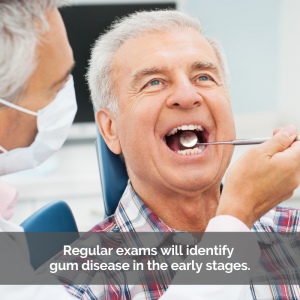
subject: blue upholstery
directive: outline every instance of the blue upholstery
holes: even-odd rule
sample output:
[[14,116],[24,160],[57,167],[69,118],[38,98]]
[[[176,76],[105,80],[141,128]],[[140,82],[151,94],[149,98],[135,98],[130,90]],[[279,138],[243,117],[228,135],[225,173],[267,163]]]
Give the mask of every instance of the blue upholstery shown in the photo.
[[70,208],[66,202],[62,201],[54,201],[44,206],[37,211],[25,220],[21,225],[24,229],[25,232],[78,232],[78,230],[74,217]]
[[106,217],[114,214],[120,199],[126,187],[128,179],[128,176],[125,164],[120,155],[116,155],[110,151],[103,139],[97,126],[97,134],[96,149],[97,153],[101,185],[103,197],[105,211]]
[[30,256],[31,264],[35,270],[36,269],[56,254],[62,250],[64,245],[70,244],[79,238],[78,228],[71,210],[67,203],[63,201],[55,201],[46,205],[37,211],[24,221],[21,225],[24,229],[26,235]]

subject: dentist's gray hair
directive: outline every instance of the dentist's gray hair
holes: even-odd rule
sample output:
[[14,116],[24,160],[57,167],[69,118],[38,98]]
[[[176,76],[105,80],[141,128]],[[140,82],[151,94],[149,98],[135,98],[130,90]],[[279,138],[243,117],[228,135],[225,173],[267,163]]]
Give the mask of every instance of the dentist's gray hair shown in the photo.
[[62,0],[0,0],[0,98],[12,102],[16,102],[26,87],[27,81],[35,69],[37,64],[35,54],[35,49],[38,42],[41,32],[50,30],[44,14],[55,8],[62,6],[66,2]]
[[[115,95],[112,75],[113,77],[113,58],[116,52],[120,47],[124,43],[128,40],[142,35],[149,32],[167,32],[176,29],[192,28],[201,34],[203,34],[202,26],[199,20],[191,16],[181,12],[173,10],[159,10],[148,12],[144,11],[134,13],[128,16],[114,22],[108,31],[99,37],[92,49],[92,52],[88,70],[86,77],[88,82],[93,104],[96,110],[103,108],[108,108],[116,116],[119,111],[116,94]],[[230,79],[227,64],[224,52],[219,42],[211,38],[206,38],[214,50],[221,66],[223,73],[225,86],[229,89]]]

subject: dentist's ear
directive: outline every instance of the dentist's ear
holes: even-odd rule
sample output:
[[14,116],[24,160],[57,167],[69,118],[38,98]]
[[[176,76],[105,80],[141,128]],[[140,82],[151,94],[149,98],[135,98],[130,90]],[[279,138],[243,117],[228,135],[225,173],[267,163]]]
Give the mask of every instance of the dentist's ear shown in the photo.
[[103,108],[105,109],[100,109],[96,114],[96,121],[98,125],[101,134],[105,142],[111,151],[115,154],[119,154],[123,151],[122,150],[119,139],[118,134],[116,119],[109,109]]

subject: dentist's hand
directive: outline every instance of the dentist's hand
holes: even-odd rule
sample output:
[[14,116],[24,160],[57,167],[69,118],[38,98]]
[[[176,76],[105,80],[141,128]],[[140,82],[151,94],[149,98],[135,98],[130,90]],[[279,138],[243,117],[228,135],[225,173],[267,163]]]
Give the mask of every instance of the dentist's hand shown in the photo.
[[224,187],[216,215],[230,215],[239,219],[251,228],[255,221],[281,202],[291,197],[295,189],[299,186],[300,178],[300,141],[294,142],[297,134],[296,128],[291,124],[283,128],[275,130],[273,138],[266,142],[251,148],[230,167],[226,176]]

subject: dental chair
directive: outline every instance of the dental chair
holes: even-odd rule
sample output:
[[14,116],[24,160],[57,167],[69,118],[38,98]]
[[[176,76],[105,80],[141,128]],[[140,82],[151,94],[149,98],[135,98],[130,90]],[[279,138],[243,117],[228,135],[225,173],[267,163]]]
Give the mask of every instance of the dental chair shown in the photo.
[[98,161],[100,180],[102,191],[103,198],[105,211],[105,217],[112,215],[115,211],[128,182],[128,176],[125,164],[123,160],[120,155],[116,155],[110,151],[101,135],[97,125],[97,132],[96,149]]
[[79,236],[78,229],[74,217],[70,208],[66,202],[62,201],[54,201],[44,206],[33,214],[22,223],[20,224],[24,229],[29,250],[31,264],[35,270],[63,249],[63,245],[68,245],[75,241]]

